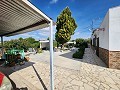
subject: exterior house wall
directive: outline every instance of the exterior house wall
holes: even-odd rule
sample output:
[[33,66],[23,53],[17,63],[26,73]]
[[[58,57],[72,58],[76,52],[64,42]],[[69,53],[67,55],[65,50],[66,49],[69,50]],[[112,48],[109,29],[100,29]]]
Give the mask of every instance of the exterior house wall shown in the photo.
[[[99,39],[99,56],[108,66],[109,64],[109,11],[108,11],[102,23],[101,24],[100,28],[104,28],[106,30],[102,31],[104,30],[98,30],[94,31],[93,35],[90,37],[93,39],[95,35],[97,39],[98,37]],[[97,43],[96,44],[97,46]]]
[[115,68],[120,69],[120,6],[118,7],[112,8],[108,11],[110,12],[109,17],[110,17],[109,22],[109,67],[111,68]]
[[109,41],[109,50],[112,51],[120,51],[120,7],[115,7],[117,8],[112,8],[108,11],[110,12],[109,17],[110,17],[109,22],[110,26],[109,24],[109,36],[110,34]]
[[104,28],[106,30],[102,31],[103,30],[99,31],[99,37],[98,35],[99,39],[99,56],[108,67],[109,67],[109,11],[108,11],[102,23],[101,24],[100,28]]
[[94,35],[91,35],[91,40],[92,40],[91,44],[93,45],[93,41]]
[[41,40],[40,43],[40,48],[45,49],[43,48],[49,49],[50,45],[49,47],[50,43],[49,45],[49,40]]
[[93,35],[92,36],[91,34],[92,42],[92,46],[93,44],[93,39],[95,36],[94,35],[96,35],[98,39],[99,36],[99,47],[109,50],[109,13],[108,11],[102,23],[101,24],[100,28],[105,28],[105,31],[99,30],[101,31],[95,31]]
[[104,28],[105,30],[104,31],[100,30],[99,33],[98,38],[99,36],[99,47],[109,50],[109,11],[108,11],[102,23],[101,24],[100,28]]
[[45,48],[49,49],[49,42],[41,42],[41,48]]
[[97,36],[98,38],[99,36],[99,56],[106,64],[109,68],[113,68],[120,69],[120,13],[119,15],[120,11],[120,6],[118,7],[117,7],[109,9],[109,10],[106,15],[102,23],[101,24],[100,28],[105,28],[105,31],[95,31],[93,35],[96,34]]

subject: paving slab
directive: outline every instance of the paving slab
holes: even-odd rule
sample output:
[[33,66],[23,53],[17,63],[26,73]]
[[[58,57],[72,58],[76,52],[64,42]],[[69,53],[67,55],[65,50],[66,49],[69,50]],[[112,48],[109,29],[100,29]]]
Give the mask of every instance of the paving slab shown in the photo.
[[[64,52],[54,53],[54,61],[55,59],[54,68],[54,76],[55,86],[55,90],[120,90],[120,70],[106,68],[106,66],[94,53],[90,48],[88,48],[85,50],[85,54],[83,59],[74,59],[68,55],[70,55],[74,52],[71,53],[71,51]],[[32,87],[37,88],[32,90],[50,90],[50,76],[49,57],[49,52],[45,52],[41,54],[31,55],[30,58],[31,56],[30,62],[26,62],[25,65],[13,67],[11,68],[13,72],[8,76],[16,83],[17,87],[26,87],[30,88],[27,90],[31,90]],[[17,77],[21,77],[19,79],[19,81]]]

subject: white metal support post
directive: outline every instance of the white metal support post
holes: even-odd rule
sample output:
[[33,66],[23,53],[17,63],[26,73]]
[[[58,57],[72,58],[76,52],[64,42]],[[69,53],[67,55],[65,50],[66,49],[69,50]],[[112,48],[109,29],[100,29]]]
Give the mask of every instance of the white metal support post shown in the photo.
[[51,19],[50,24],[50,80],[51,90],[54,90],[54,75],[53,62],[53,21]]
[[1,41],[2,51],[1,49],[2,52],[2,56],[4,54],[3,47],[3,36],[1,36]]

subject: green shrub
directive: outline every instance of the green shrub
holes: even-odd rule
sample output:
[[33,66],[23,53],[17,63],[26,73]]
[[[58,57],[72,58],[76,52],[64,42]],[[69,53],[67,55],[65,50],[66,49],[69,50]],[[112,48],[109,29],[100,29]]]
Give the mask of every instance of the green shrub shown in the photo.
[[77,39],[76,38],[76,43],[75,47],[80,48],[81,46],[85,46],[85,48],[88,48],[88,44],[86,40],[81,38]]
[[73,58],[75,58],[82,59],[84,54],[83,51],[77,51],[73,54]]
[[77,51],[73,54],[73,58],[80,58],[79,52]]
[[83,46],[85,46],[85,48],[88,48],[88,44],[85,40],[83,43]]
[[84,53],[85,47],[86,46],[80,46],[78,50],[79,51],[83,51]]
[[75,47],[79,48],[80,46],[84,46],[82,45],[84,41],[84,39],[80,38],[78,39],[76,39],[76,43]]
[[42,49],[40,47],[38,50],[38,53],[42,53]]
[[75,52],[72,57],[75,58],[82,59],[84,54],[85,48],[85,46],[81,46],[78,50],[78,51]]

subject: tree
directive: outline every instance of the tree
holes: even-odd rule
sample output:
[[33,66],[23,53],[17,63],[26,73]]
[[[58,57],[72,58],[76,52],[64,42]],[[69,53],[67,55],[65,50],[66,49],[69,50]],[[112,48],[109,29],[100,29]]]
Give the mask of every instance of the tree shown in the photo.
[[74,45],[78,48],[81,46],[83,46],[84,40],[85,39],[79,38],[77,39],[76,40],[76,45]]
[[46,39],[49,40],[49,37]]
[[55,37],[56,41],[60,44],[62,44],[62,48],[63,47],[65,43],[69,41],[71,39],[71,35],[73,35],[75,30],[77,27],[77,25],[74,19],[71,14],[71,12],[69,8],[70,7],[66,7],[57,18],[56,27],[57,31],[55,35]]
[[35,39],[31,37],[25,39],[27,40],[27,41],[31,43],[34,43],[35,41]]
[[21,37],[18,39],[21,41],[24,39]]
[[21,38],[8,41],[4,41],[4,47],[8,49],[13,49],[11,48],[20,49],[24,49],[26,52],[28,49],[29,48],[36,48],[34,49],[39,48],[39,41],[35,41],[35,39],[31,37],[28,38],[24,38],[26,39]]
[[91,40],[89,37],[87,40],[86,38],[86,41],[89,45],[91,41]]
[[82,45],[82,47],[85,46],[83,47],[88,48],[88,43],[86,39],[78,38],[77,40],[76,38],[76,43],[75,47],[80,48]]
[[57,48],[57,43],[54,39],[53,44],[54,49],[56,46]]

